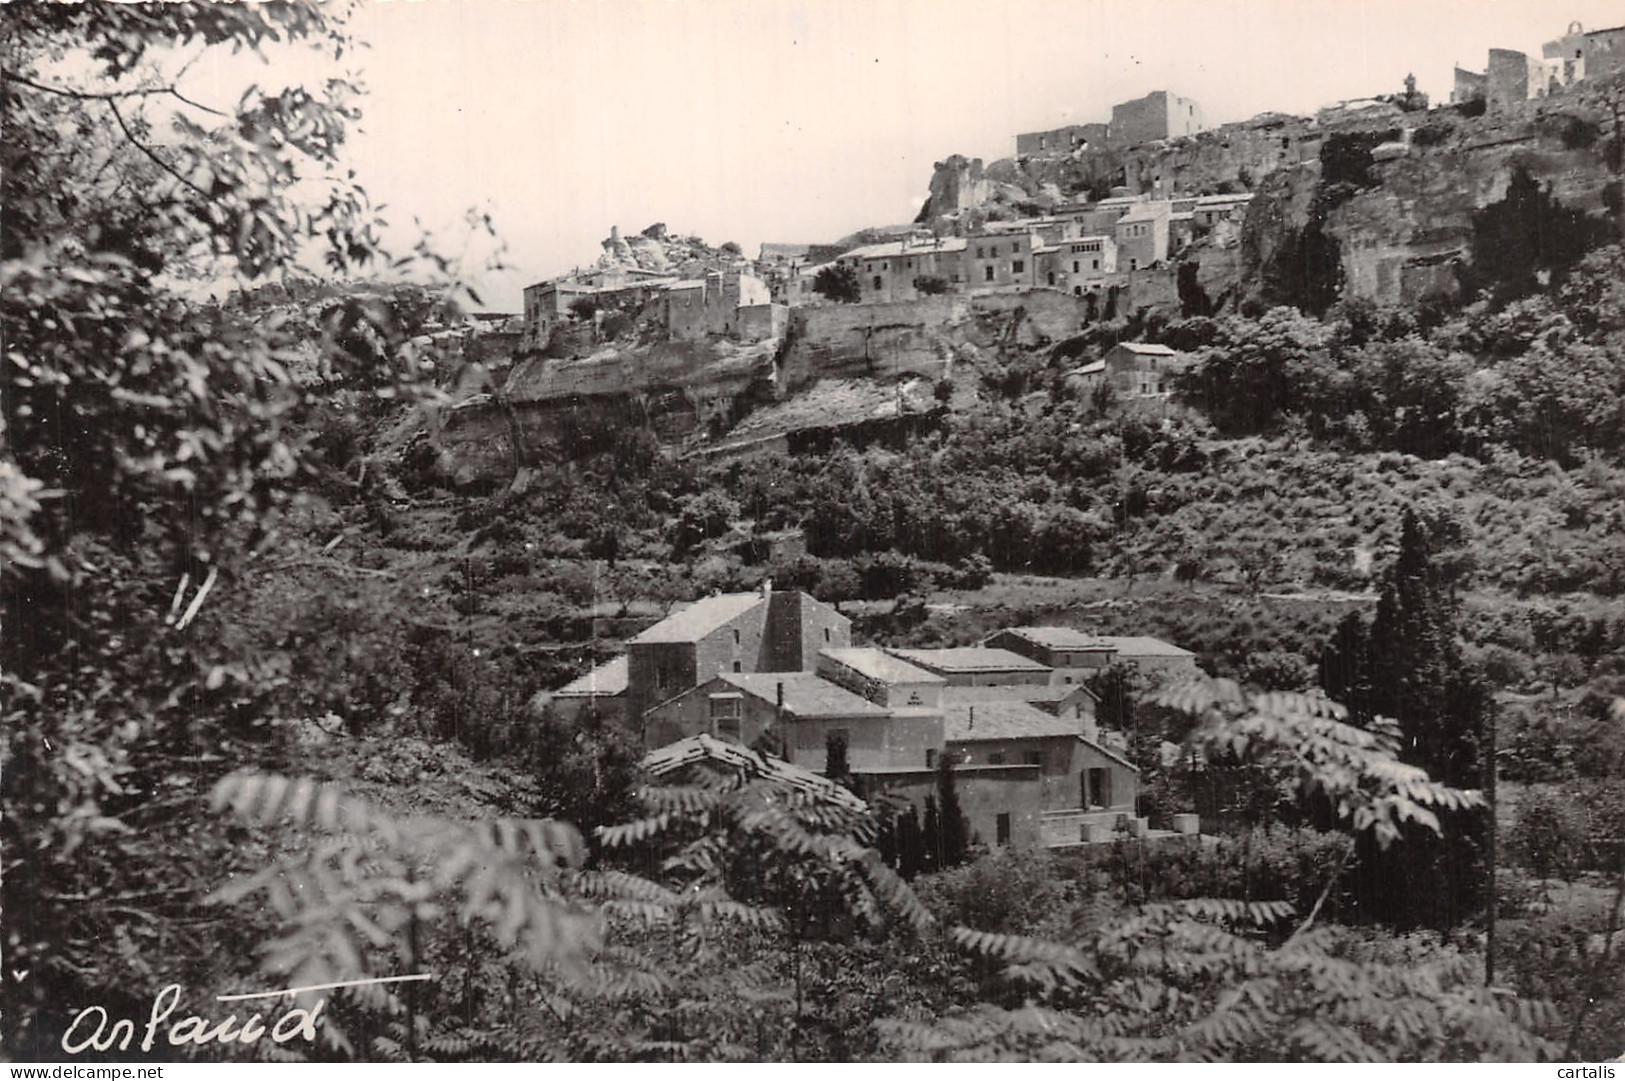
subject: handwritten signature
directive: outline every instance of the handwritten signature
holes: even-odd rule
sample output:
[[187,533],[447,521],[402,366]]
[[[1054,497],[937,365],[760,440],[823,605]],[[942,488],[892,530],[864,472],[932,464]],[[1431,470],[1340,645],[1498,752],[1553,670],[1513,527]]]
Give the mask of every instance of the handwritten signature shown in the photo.
[[[138,1047],[142,1052],[151,1052],[161,1033],[169,1046],[204,1045],[209,1043],[250,1045],[267,1036],[273,1043],[282,1044],[298,1038],[314,1044],[326,997],[318,998],[312,1007],[290,1006],[270,1022],[262,1011],[249,1014],[240,1022],[236,1012],[218,1021],[195,1015],[186,1016],[163,1028],[178,1007],[183,992],[180,984],[167,985],[155,997]],[[94,1005],[81,1009],[63,1035],[61,1045],[64,1052],[74,1055],[88,1051],[128,1051],[137,1034],[137,1022],[126,1017],[113,1021],[104,1006]],[[353,980],[291,988],[216,996],[218,1002],[228,1003],[287,997],[291,999],[301,994],[359,986],[429,980],[429,973]]]

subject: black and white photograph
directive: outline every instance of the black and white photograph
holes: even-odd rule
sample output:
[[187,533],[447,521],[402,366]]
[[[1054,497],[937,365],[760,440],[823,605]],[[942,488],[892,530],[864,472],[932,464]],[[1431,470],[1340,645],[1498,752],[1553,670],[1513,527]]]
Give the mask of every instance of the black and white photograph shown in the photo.
[[8,0],[0,10],[0,1047],[11,1076],[154,1081],[189,1064],[806,1063],[1544,1063],[1539,1076],[1625,1081],[1625,10],[1623,0],[153,0]]

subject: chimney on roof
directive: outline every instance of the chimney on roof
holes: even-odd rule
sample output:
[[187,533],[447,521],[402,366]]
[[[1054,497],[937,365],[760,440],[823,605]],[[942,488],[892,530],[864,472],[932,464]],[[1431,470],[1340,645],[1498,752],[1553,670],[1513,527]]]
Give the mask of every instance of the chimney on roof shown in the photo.
[[618,226],[612,224],[610,238],[612,242],[618,242],[620,238]]

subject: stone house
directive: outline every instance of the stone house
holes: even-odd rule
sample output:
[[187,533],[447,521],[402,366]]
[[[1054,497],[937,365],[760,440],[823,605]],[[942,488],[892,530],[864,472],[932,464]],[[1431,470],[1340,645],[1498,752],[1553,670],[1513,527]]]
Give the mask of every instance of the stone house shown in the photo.
[[1201,228],[1212,228],[1222,221],[1240,222],[1245,216],[1247,210],[1255,195],[1250,191],[1241,193],[1203,196],[1197,198],[1191,211],[1195,222]]
[[1102,357],[1104,367],[1102,376],[1122,397],[1140,399],[1165,399],[1172,394],[1175,377],[1190,368],[1192,362],[1189,358],[1165,345],[1146,343],[1119,343]]
[[1101,640],[1114,649],[1114,662],[1131,665],[1154,677],[1171,678],[1197,675],[1200,670],[1196,662],[1196,655],[1190,651],[1153,637],[1143,636],[1102,636]]
[[835,262],[851,267],[857,273],[861,287],[861,301],[865,303],[886,303],[915,300],[923,296],[914,283],[921,277],[938,277],[948,284],[950,292],[962,290],[965,280],[964,256],[967,241],[963,238],[935,238],[930,240],[905,239],[864,246],[843,254]]
[[547,701],[563,718],[572,719],[589,707],[595,708],[604,716],[624,717],[629,668],[627,656],[623,654],[595,667],[588,672],[548,695]]
[[[988,844],[1030,847],[1108,840],[1122,821],[1135,819],[1139,771],[1119,755],[1081,736],[1074,722],[1064,721],[1017,700],[979,703],[948,703],[943,713],[945,751],[954,761],[955,784],[961,808],[973,836]],[[919,804],[935,793],[937,780],[934,768],[853,771],[857,790],[871,798],[883,792]]]
[[966,239],[966,276],[969,290],[981,290],[1035,285],[1037,279],[1037,267],[1034,250],[1044,245],[1039,237],[1029,232],[980,234]]
[[1169,253],[1171,206],[1169,202],[1158,200],[1138,203],[1114,223],[1114,235],[1118,251],[1118,264],[1121,269],[1130,271],[1149,268],[1165,260]]
[[1026,626],[1004,629],[988,637],[985,644],[1015,652],[1053,668],[1064,684],[1083,683],[1114,663],[1133,664],[1148,673],[1167,676],[1194,675],[1199,672],[1194,653],[1153,637],[1093,635],[1070,627],[1050,626]]
[[1078,236],[1036,250],[1038,284],[1082,296],[1087,287],[1115,273],[1117,268],[1117,245],[1112,236]]
[[1103,639],[1069,627],[1049,626],[1024,626],[1004,629],[988,637],[984,645],[1017,653],[1053,669],[1063,685],[1081,684],[1112,664],[1115,649]]
[[538,350],[546,346],[555,328],[572,317],[570,307],[580,298],[596,296],[597,287],[574,281],[561,280],[540,283],[525,288],[523,292],[524,310],[524,327],[521,338],[521,351]]
[[[917,764],[924,757],[902,730],[890,724],[891,711],[811,672],[729,673],[719,675],[652,708],[644,717],[645,739],[655,746],[702,733],[750,746],[769,733],[779,736],[784,759],[815,771],[825,768],[828,737],[836,732],[846,739],[852,769]],[[940,727],[930,735],[940,739]]]
[[806,672],[815,670],[820,649],[850,645],[850,621],[832,608],[799,591],[775,591],[765,582],[760,592],[715,595],[696,602],[639,633],[628,642],[627,717],[641,720],[648,709],[722,673]]

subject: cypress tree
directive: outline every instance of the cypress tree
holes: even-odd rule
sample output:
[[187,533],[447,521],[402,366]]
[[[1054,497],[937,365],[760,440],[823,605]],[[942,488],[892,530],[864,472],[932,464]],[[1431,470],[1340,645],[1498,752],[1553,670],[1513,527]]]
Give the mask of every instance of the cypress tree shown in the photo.
[[939,852],[942,867],[952,867],[964,862],[968,848],[968,829],[958,799],[951,755],[945,753],[939,756],[937,771],[937,796],[940,807],[939,827],[940,831]]
[[912,879],[923,869],[925,860],[925,849],[918,808],[910,804],[906,813],[899,815],[897,822],[898,850],[898,871],[903,878]]
[[926,795],[923,828],[921,869],[927,871],[937,870],[947,866],[943,858],[941,821],[934,796]]
[[[1452,591],[1437,566],[1433,532],[1413,511],[1407,510],[1402,523],[1400,549],[1368,629],[1356,614],[1341,624],[1321,655],[1320,677],[1327,694],[1349,706],[1353,723],[1366,725],[1377,715],[1397,720],[1401,737],[1400,760],[1427,770],[1432,779],[1464,789],[1484,785],[1479,744],[1493,718],[1493,701],[1482,678],[1467,666],[1455,636],[1456,611]],[[1488,817],[1485,811],[1440,812],[1443,837],[1415,824],[1405,827],[1402,842],[1382,851],[1369,836],[1361,839],[1353,886],[1359,908],[1371,916],[1401,926],[1454,927],[1478,910],[1486,881]]]

